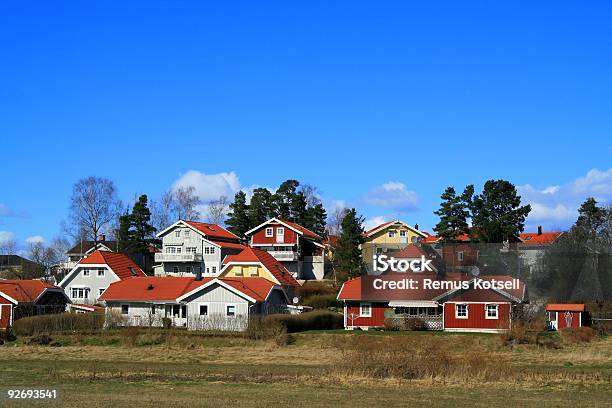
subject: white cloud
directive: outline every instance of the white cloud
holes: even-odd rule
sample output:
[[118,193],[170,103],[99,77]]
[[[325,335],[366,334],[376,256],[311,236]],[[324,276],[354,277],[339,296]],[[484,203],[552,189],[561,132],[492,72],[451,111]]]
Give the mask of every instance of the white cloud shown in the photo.
[[25,242],[29,244],[42,243],[45,241],[43,237],[39,235],[34,235],[36,236],[33,236],[26,238]]
[[408,190],[404,183],[391,181],[383,184],[372,189],[366,193],[364,198],[365,202],[373,206],[398,211],[410,211],[416,209],[418,199],[417,195],[414,191]]
[[0,231],[0,245],[2,245],[14,239],[15,237],[14,233],[13,233],[9,231]]
[[193,186],[195,189],[195,194],[205,203],[215,200],[224,195],[231,201],[234,195],[240,188],[240,183],[238,177],[235,172],[225,172],[213,174],[207,174],[194,170],[189,170],[173,183],[172,187],[173,191],[180,187],[186,187]]
[[367,218],[364,222],[363,227],[366,231],[371,229],[377,226],[390,220],[388,217],[384,216],[374,216],[376,217]]
[[562,185],[549,186],[539,189],[531,185],[518,186],[518,190],[524,204],[528,203],[533,207],[527,221],[529,223],[537,222],[549,227],[562,225],[563,229],[571,226],[577,217],[577,210],[587,197],[593,197],[601,204],[608,204],[612,202],[612,168],[604,172],[597,169],[592,169],[584,176]]

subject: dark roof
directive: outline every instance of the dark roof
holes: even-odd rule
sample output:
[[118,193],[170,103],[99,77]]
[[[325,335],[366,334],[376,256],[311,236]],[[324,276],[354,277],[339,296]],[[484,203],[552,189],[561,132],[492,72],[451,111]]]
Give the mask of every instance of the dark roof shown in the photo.
[[[66,254],[84,254],[90,250],[96,245],[95,241],[85,241],[79,242],[67,251],[66,250]],[[117,245],[117,241],[98,241],[97,244],[102,244],[112,250],[116,250]]]
[[0,269],[8,267],[18,267],[26,265],[33,266],[41,266],[36,263],[30,260],[20,256],[16,255],[0,255]]

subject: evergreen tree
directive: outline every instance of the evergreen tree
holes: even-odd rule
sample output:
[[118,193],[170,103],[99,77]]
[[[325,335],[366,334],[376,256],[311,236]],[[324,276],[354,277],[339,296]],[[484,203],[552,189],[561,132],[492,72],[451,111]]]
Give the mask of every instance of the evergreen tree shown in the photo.
[[253,191],[253,195],[250,202],[248,211],[250,227],[252,228],[262,223],[275,216],[273,198],[272,194],[267,188],[258,188]]
[[473,240],[491,243],[500,243],[506,240],[518,240],[519,234],[524,230],[524,222],[531,209],[530,205],[521,206],[521,198],[517,193],[515,186],[511,183],[505,180],[488,180],[485,184],[482,193],[474,197],[471,210],[472,212],[472,227],[471,234]]
[[148,200],[147,195],[142,194],[134,205],[130,217],[131,224],[130,235],[130,248],[133,253],[144,254],[148,253],[148,248],[154,240],[154,235],[157,229],[151,225],[151,213],[148,207]]
[[117,250],[124,253],[129,253],[130,249],[130,230],[132,222],[131,221],[131,217],[127,209],[125,213],[119,217],[119,227],[116,234],[117,246]]
[[433,213],[440,217],[440,220],[434,228],[437,235],[441,238],[443,242],[452,242],[460,235],[468,232],[468,225],[467,220],[470,214],[465,198],[469,191],[468,187],[462,196],[457,196],[454,187],[448,187],[441,196],[442,201],[439,209]]
[[273,200],[275,209],[276,216],[282,219],[290,219],[292,216],[292,204],[295,198],[299,184],[298,180],[293,180],[289,179],[291,180],[287,180],[280,185],[273,196]]
[[228,217],[225,223],[228,227],[228,230],[240,237],[244,237],[245,232],[251,228],[249,217],[249,207],[246,203],[246,194],[242,191],[238,191],[235,195],[234,202],[229,205],[230,211],[227,216]]
[[595,237],[600,231],[605,224],[606,220],[606,210],[597,206],[597,202],[594,198],[590,197],[583,203],[581,205],[578,211],[579,215],[577,220],[573,228],[574,232],[580,236],[584,240]]
[[354,208],[347,211],[342,221],[342,233],[338,240],[334,261],[337,262],[337,268],[341,274],[341,277],[354,277],[359,276],[363,265],[362,254],[360,247],[365,241],[363,235],[364,231],[362,225],[364,220],[363,217],[357,215],[356,211]]
[[326,221],[327,215],[325,209],[320,202],[314,206],[307,209],[306,213],[305,222],[303,226],[321,236],[325,236]]
[[298,224],[303,226],[307,222],[306,218],[307,214],[307,205],[305,196],[302,192],[298,192],[291,197],[290,206],[290,220]]

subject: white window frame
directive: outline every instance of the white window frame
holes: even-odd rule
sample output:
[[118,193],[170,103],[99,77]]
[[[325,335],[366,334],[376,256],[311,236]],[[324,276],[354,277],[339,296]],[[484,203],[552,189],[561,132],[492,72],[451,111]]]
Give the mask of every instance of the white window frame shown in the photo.
[[401,230],[399,231],[400,237],[406,237],[407,235],[407,231],[405,230]]
[[184,233],[184,237],[190,237],[190,230],[185,230]]
[[107,288],[98,288],[98,297],[100,297],[104,292]]
[[[121,304],[121,315],[129,316],[129,312],[130,306],[129,304]],[[127,307],[127,313],[123,313],[123,310],[124,306]]]
[[[226,303],[225,306],[225,316],[229,318],[235,318],[237,315],[237,305],[234,303]],[[228,314],[228,309],[229,307],[233,307],[234,308],[234,312],[233,316]]]
[[212,266],[211,269],[212,274],[216,274],[217,272],[217,268],[216,266]]
[[277,227],[276,230],[276,235],[278,236],[282,236],[284,237],[285,228],[283,227]]
[[458,261],[462,262],[464,259],[464,253],[463,251],[459,251],[458,253],[457,251]]
[[[198,306],[198,316],[202,317],[203,316],[207,317],[209,316],[210,308],[209,303],[199,303]],[[201,308],[202,306],[206,306],[206,314],[201,314]]]
[[83,271],[83,277],[90,277],[91,275],[91,270],[88,268],[84,268]]
[[105,269],[103,268],[99,268],[97,271],[97,277],[103,277],[101,278],[105,277]]
[[[361,302],[360,305],[360,317],[372,317],[372,304],[368,302]],[[366,308],[364,312],[364,307],[367,307],[367,310]]]
[[[468,319],[469,317],[469,305],[464,303],[456,303],[455,306],[455,318],[458,319]],[[465,316],[460,316],[459,313],[459,307],[461,306],[465,306]]]
[[394,238],[396,233],[396,231],[394,230],[389,230],[388,233],[388,237],[390,238]]
[[[485,319],[494,320],[498,320],[499,318],[499,304],[494,304],[488,303],[490,304],[485,304]],[[489,316],[489,308],[490,306],[494,306],[495,314],[495,316]]]
[[179,229],[178,228],[175,232],[175,236],[176,238],[180,238],[181,236],[181,230]]
[[177,266],[173,266],[173,273],[180,273],[180,268]]
[[274,231],[273,227],[267,227],[265,230],[265,237],[273,237],[274,233]]

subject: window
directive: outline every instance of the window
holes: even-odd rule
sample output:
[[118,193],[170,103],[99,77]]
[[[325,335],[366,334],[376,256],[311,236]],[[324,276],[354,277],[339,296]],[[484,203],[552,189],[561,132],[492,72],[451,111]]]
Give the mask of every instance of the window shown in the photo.
[[182,305],[181,308],[181,316],[182,318],[186,318],[187,316],[187,307],[186,305]]
[[268,237],[272,237],[273,235],[273,228],[271,227],[265,229],[265,236]]
[[216,266],[212,266],[212,272],[214,275],[217,271],[217,267]]
[[399,232],[400,236],[401,237],[406,237],[406,231],[404,230],[402,230]]
[[463,251],[459,251],[457,254],[458,257],[458,261],[463,261],[464,259],[464,253]]
[[215,247],[205,247],[204,250],[204,254],[214,254],[215,252]]
[[172,310],[173,317],[177,317],[176,318],[180,317],[180,305],[173,305]]
[[466,304],[456,304],[455,307],[455,317],[458,319],[467,319],[468,317],[468,305]]
[[98,296],[101,296],[104,292],[106,289],[107,288],[99,288],[98,291],[99,292]]
[[121,305],[121,314],[124,315],[128,315],[129,313],[129,305],[125,304],[123,305]]
[[199,312],[200,316],[207,316],[208,314],[208,305],[200,305],[199,308]]
[[226,316],[229,317],[235,317],[236,313],[236,306],[234,305],[227,305],[226,308]]
[[485,315],[486,319],[498,319],[498,305],[496,304],[486,304],[485,307]]
[[176,247],[170,246],[168,247],[166,247],[166,253],[172,254],[176,253]]
[[193,273],[193,268],[190,266],[185,266],[185,272],[188,273]]
[[99,277],[104,277],[105,275],[105,269],[101,268],[99,270],[98,268],[97,275]]
[[151,314],[154,314],[152,315],[156,314],[157,308],[156,310],[156,305],[152,305],[151,308]]
[[361,303],[360,306],[360,317],[371,317],[372,314],[371,305],[370,303]]
[[179,238],[181,236],[181,232],[180,230],[176,230],[175,233],[175,237]]
[[186,253],[191,253],[195,254],[196,250],[196,248],[194,247],[186,247]]
[[284,228],[282,227],[277,227],[276,231],[276,235],[279,236],[284,236]]
[[388,237],[390,238],[394,238],[396,234],[396,231],[392,230],[388,231]]
[[85,277],[89,277],[90,275],[90,270],[86,268],[84,269],[83,270],[83,276]]
[[174,266],[173,269],[173,273],[179,273],[179,268],[178,266]]
[[180,247],[176,247],[176,252],[177,254],[181,254],[182,250],[182,248]]
[[89,288],[71,288],[71,298],[76,299],[85,299],[89,298],[89,294],[90,290]]
[[184,232],[184,236],[186,237],[190,237],[190,230],[185,230]]

